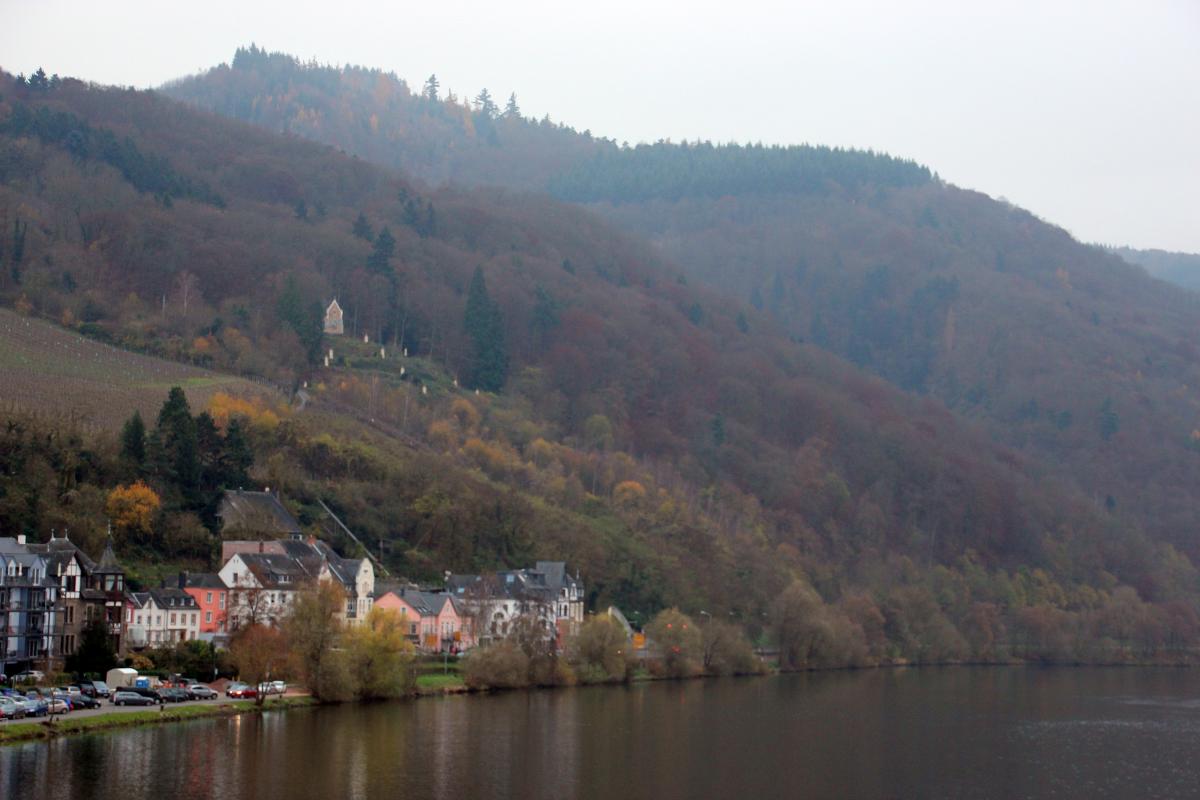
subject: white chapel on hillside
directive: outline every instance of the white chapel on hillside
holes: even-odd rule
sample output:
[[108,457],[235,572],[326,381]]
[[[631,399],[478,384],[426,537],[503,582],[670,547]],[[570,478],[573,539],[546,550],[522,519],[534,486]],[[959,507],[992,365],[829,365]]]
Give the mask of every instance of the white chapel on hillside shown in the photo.
[[328,335],[344,335],[343,311],[336,298],[329,305],[325,311],[324,324],[324,333]]

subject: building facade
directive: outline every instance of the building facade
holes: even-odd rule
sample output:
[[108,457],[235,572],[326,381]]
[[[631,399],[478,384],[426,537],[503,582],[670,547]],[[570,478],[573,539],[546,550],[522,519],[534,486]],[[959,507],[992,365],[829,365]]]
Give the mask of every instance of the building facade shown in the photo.
[[129,593],[126,609],[126,626],[128,633],[128,647],[135,649],[170,645],[199,638],[200,613],[199,606],[191,595],[179,588],[161,588],[143,592]]
[[48,573],[49,562],[43,555],[29,551],[23,535],[15,538],[0,538],[0,666],[6,675],[29,669],[51,670],[58,666],[54,661],[56,650],[55,646],[61,625],[58,617],[59,581]]

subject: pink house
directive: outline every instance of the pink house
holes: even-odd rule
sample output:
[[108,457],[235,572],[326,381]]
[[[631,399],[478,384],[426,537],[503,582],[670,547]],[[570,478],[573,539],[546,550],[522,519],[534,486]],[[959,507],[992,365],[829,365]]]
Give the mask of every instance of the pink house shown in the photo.
[[402,587],[380,587],[375,596],[374,606],[395,611],[404,618],[406,635],[419,649],[431,652],[456,651],[473,646],[464,627],[463,616],[453,597],[446,593],[424,592],[414,588]]

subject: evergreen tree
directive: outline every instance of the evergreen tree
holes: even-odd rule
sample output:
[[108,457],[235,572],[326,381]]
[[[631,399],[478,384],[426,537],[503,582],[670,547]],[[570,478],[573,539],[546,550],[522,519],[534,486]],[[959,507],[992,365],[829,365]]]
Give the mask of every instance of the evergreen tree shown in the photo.
[[384,275],[391,275],[390,261],[395,251],[395,240],[386,226],[381,230],[376,238],[373,251],[367,260],[367,268],[373,272]]
[[558,313],[560,305],[556,299],[539,285],[536,289],[536,298],[530,321],[531,328],[537,342],[544,345],[552,331],[558,326],[560,321]]
[[371,226],[364,214],[360,212],[353,225],[352,232],[354,236],[369,242],[373,241],[374,234]]
[[477,266],[469,289],[464,320],[465,329],[473,344],[469,381],[476,388],[493,392],[502,390],[507,376],[508,358],[504,337],[503,321],[501,313],[488,294],[485,279],[481,268]]
[[504,116],[511,119],[519,119],[521,115],[515,92],[510,94],[510,96],[505,107]]
[[1099,416],[1099,429],[1102,437],[1105,441],[1109,441],[1120,429],[1120,422],[1118,414],[1114,410],[1111,397],[1106,397],[1102,405]]
[[426,100],[433,102],[437,102],[439,98],[439,93],[440,85],[435,74],[431,74],[424,84],[422,95]]
[[121,450],[120,457],[131,478],[141,474],[145,466],[147,450],[146,433],[145,425],[139,412],[135,410],[133,414],[124,424],[121,434]]
[[69,673],[84,675],[93,674],[103,676],[116,665],[117,657],[104,618],[96,617],[87,623],[83,630],[79,647],[75,652],[67,657],[65,666]]
[[299,220],[308,220],[308,213],[306,201],[302,199],[296,203],[294,209],[295,217]]
[[294,275],[289,275],[277,300],[276,311],[278,318],[294,330],[304,348],[309,363],[315,363],[319,358],[324,335],[323,324],[323,313],[320,305],[316,300],[306,301],[301,292]]
[[484,87],[474,101],[476,110],[486,118],[491,119],[497,115],[497,108],[488,90]]
[[224,452],[220,480],[223,488],[230,489],[243,487],[250,484],[249,471],[253,464],[253,453],[245,434],[242,419],[235,417],[228,422],[224,443]]
[[726,437],[725,422],[722,414],[717,414],[714,418],[711,424],[711,431],[714,445],[719,447],[724,444]]
[[154,455],[155,471],[178,496],[181,507],[189,509],[197,507],[201,493],[201,469],[196,425],[190,411],[186,396],[180,387],[172,387],[158,415],[154,440],[157,451]]

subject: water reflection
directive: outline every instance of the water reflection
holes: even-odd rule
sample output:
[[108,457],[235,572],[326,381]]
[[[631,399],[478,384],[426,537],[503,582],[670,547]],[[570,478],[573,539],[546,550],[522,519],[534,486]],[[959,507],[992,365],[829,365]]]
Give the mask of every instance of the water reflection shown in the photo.
[[325,708],[197,722],[0,748],[0,797],[21,799],[212,800],[326,798],[544,798],[905,797],[1179,797],[1194,794],[1200,770],[1192,755],[1200,724],[1200,673],[1186,670],[948,669],[880,671],[506,694],[489,697],[450,697],[403,704]]

